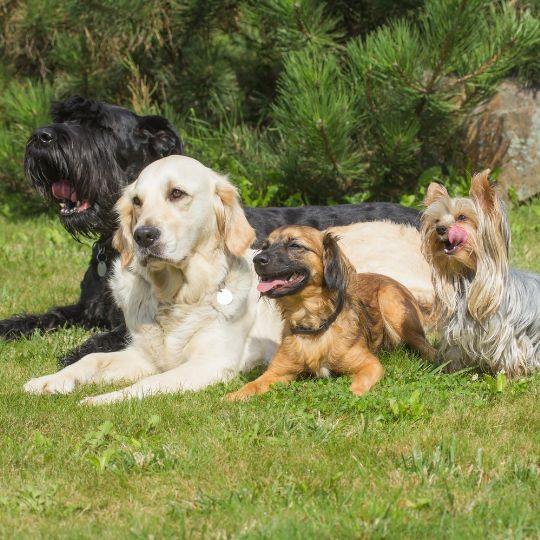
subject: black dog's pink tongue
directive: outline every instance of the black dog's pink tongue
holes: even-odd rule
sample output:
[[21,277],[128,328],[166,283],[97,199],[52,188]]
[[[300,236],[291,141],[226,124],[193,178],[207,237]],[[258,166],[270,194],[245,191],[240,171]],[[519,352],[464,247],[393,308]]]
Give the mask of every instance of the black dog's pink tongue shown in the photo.
[[53,196],[58,199],[65,200],[70,200],[73,202],[77,202],[77,195],[72,185],[68,182],[64,181],[54,182],[51,187]]
[[271,290],[280,285],[285,285],[287,282],[287,280],[281,279],[276,279],[274,280],[264,281],[260,281],[257,286],[257,290],[262,293],[265,293]]

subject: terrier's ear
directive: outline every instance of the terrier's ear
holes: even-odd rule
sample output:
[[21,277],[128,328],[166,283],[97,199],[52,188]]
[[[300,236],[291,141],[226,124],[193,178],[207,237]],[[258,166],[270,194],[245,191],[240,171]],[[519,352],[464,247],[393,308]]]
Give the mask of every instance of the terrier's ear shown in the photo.
[[323,239],[323,256],[324,278],[326,286],[330,291],[338,291],[344,293],[347,289],[351,274],[351,266],[339,246],[338,243],[339,238],[331,233],[325,233]]
[[125,267],[130,264],[134,256],[134,245],[132,232],[133,220],[133,207],[131,202],[131,198],[126,192],[118,201],[115,208],[119,218],[119,227],[114,234],[112,240],[112,246],[119,252],[122,266]]
[[427,207],[436,201],[442,198],[448,198],[449,194],[444,186],[440,184],[435,182],[431,182],[428,187],[426,194],[424,198],[423,204]]
[[469,195],[476,200],[484,212],[491,213],[497,208],[497,195],[492,185],[489,180],[490,169],[485,169],[485,170],[475,175],[472,180]]
[[230,253],[236,256],[242,256],[255,240],[256,236],[255,232],[248,222],[239,201],[237,189],[224,177],[214,173],[218,177],[216,187],[216,202],[215,206],[218,228],[226,246]]

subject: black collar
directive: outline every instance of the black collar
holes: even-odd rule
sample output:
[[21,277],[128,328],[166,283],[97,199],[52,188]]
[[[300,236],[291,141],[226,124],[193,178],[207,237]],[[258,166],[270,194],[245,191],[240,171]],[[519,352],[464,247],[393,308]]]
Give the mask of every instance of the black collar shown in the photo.
[[341,312],[344,306],[345,300],[345,296],[342,292],[338,293],[338,297],[335,309],[333,313],[327,319],[323,320],[317,328],[312,328],[301,326],[290,327],[291,333],[295,335],[317,335],[326,331],[337,318]]

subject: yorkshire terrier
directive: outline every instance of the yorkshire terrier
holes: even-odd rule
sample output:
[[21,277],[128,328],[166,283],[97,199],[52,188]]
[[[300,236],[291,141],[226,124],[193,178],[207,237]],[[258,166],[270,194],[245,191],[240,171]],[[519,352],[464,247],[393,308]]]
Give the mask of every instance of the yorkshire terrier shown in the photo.
[[436,294],[435,315],[441,340],[440,349],[441,360],[448,363],[448,369],[455,370],[467,367],[476,367],[492,373],[503,371],[510,377],[526,375],[540,368],[540,276],[519,271],[509,267],[510,230],[504,206],[488,179],[489,169],[474,176],[468,197],[451,198],[444,187],[437,183],[430,183],[424,202],[427,207],[422,218],[422,247],[424,255],[432,267],[432,280]]
[[265,373],[236,392],[228,394],[228,399],[245,399],[253,395],[266,392],[272,383],[293,381],[302,371],[325,376],[331,373],[346,373],[352,375],[351,391],[358,396],[367,393],[382,377],[385,371],[375,353],[383,343],[390,346],[405,343],[427,358],[434,358],[434,350],[426,340],[422,323],[422,313],[416,301],[408,289],[389,277],[371,273],[356,274],[351,264],[340,249],[335,236],[306,226],[287,226],[274,230],[254,259],[255,269],[260,278],[258,289],[262,295],[275,300],[284,320],[283,340]]

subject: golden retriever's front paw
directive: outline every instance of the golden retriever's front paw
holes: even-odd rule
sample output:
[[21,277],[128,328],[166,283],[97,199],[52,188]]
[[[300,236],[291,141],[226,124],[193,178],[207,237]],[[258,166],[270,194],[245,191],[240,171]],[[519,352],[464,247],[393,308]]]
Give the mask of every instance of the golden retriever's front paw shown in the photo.
[[86,397],[79,401],[79,405],[88,406],[94,406],[110,404],[118,402],[127,398],[124,393],[120,391],[115,391],[109,393],[93,396]]
[[73,391],[76,385],[75,380],[69,376],[56,374],[53,374],[29,380],[24,386],[23,390],[28,393],[35,394],[51,394],[55,393],[60,394],[67,394]]

